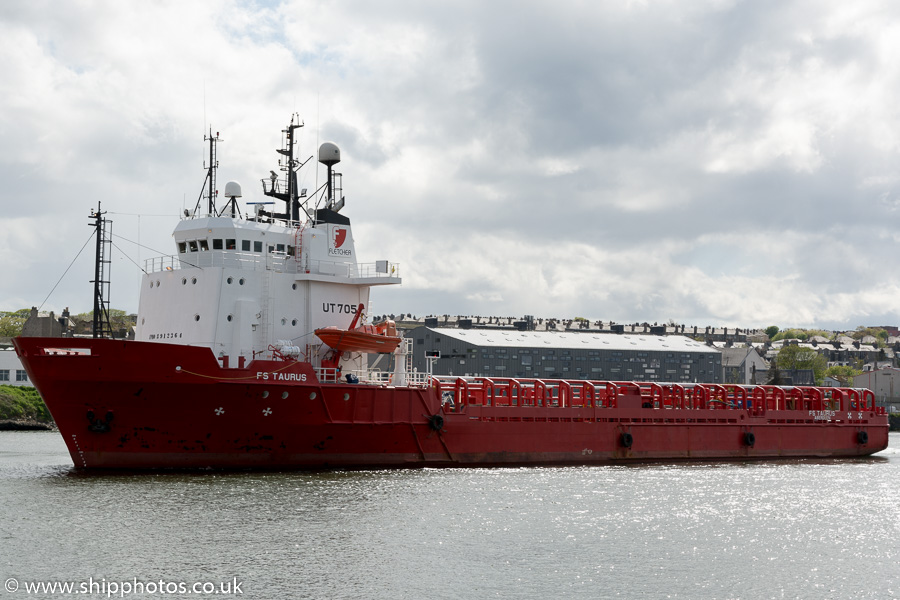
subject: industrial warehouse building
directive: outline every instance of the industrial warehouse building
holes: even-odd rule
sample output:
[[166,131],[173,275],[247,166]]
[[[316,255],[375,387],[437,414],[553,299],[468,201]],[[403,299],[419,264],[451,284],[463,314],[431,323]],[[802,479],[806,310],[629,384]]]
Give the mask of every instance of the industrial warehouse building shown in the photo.
[[721,353],[716,349],[683,336],[663,336],[591,333],[435,328],[420,326],[405,333],[405,337],[413,340],[413,368],[421,373],[428,370],[426,355],[439,353],[440,357],[434,361],[433,373],[437,375],[472,375],[501,378],[581,379],[619,381],[652,381],[722,383]]

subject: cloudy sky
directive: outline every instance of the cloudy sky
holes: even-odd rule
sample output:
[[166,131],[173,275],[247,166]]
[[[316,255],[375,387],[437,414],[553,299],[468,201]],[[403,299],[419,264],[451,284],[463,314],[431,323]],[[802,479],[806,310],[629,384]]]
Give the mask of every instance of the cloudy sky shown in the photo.
[[831,329],[900,323],[900,273],[896,266],[900,216],[900,4],[886,1],[484,1],[422,2],[410,1],[158,2],[9,0],[0,4],[0,196],[4,213],[0,225],[0,309],[91,310],[92,246],[71,263],[90,236],[88,216],[99,200],[114,222],[112,307],[137,312],[140,271],[134,263],[175,251],[170,234],[179,213],[195,204],[203,181],[204,131],[221,131],[219,188],[229,179],[243,183],[245,200],[261,200],[259,180],[275,167],[282,129],[295,111],[305,120],[300,153],[310,155],[321,140],[341,146],[344,190],[361,261],[388,258],[401,264],[403,286],[373,293],[373,313],[524,315],[738,326],[813,326]]

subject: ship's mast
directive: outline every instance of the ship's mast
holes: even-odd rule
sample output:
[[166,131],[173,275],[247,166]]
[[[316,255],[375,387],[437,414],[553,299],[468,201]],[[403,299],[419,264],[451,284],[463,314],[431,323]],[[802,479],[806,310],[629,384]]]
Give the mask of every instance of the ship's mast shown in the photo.
[[108,269],[111,262],[109,255],[111,251],[111,235],[112,221],[103,218],[104,213],[100,208],[101,204],[98,200],[98,206],[96,212],[92,210],[90,218],[94,219],[93,227],[95,227],[96,245],[94,279],[90,282],[94,283],[93,332],[93,338],[107,337],[112,338],[112,333],[109,312],[109,289],[110,285]]
[[212,216],[216,214],[215,202],[218,192],[216,188],[216,171],[218,167],[217,152],[217,143],[223,141],[219,136],[217,131],[214,137],[210,127],[209,135],[204,134],[204,141],[209,143],[209,160],[208,167],[204,160],[204,168],[207,169],[207,174],[197,202],[194,211],[195,217],[200,207],[200,202],[204,197],[205,192],[207,200],[207,214]]
[[204,135],[204,141],[209,141],[209,167],[207,179],[210,183],[207,195],[208,201],[208,214],[215,215],[216,211],[215,205],[215,201],[218,191],[216,187],[216,171],[218,166],[217,155],[217,143],[219,140],[219,134],[217,131],[215,137],[212,136],[211,126],[209,136]]
[[285,209],[284,213],[260,211],[263,216],[291,221],[295,223],[299,221],[300,205],[299,199],[305,195],[305,190],[298,193],[297,173],[309,160],[301,162],[295,156],[296,136],[295,132],[304,126],[298,115],[293,114],[289,125],[282,131],[285,137],[283,147],[275,150],[280,154],[286,157],[286,159],[279,159],[279,169],[287,174],[283,192],[279,183],[277,174],[273,171],[267,188],[265,179],[262,180],[264,194],[285,202]]

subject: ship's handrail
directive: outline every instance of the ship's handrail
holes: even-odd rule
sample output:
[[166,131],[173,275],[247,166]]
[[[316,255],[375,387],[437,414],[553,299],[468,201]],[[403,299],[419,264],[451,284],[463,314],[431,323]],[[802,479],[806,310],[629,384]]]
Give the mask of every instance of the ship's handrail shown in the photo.
[[[426,388],[433,382],[427,373],[411,372],[399,374],[378,369],[357,369],[346,371],[334,368],[316,367],[315,372],[320,383],[346,383],[351,382],[361,384],[384,386],[401,386],[419,388]],[[351,380],[346,379],[348,374],[352,375]]]
[[296,259],[281,252],[271,252],[267,254],[215,250],[195,252],[182,255],[173,255],[153,257],[145,260],[145,272],[149,274],[159,272],[210,267],[231,268],[252,271],[260,271],[271,270],[277,272],[312,274],[351,278],[387,278],[400,276],[400,268],[398,264],[385,261],[369,263],[352,263],[332,261]]
[[764,416],[770,412],[806,410],[816,418],[833,416],[835,412],[872,412],[879,415],[887,414],[885,408],[876,406],[874,392],[864,389],[807,386],[795,387],[701,383],[691,384],[578,380],[557,380],[447,376],[435,376],[434,380],[448,412],[463,412],[469,406],[609,408],[628,406],[666,410],[745,410],[752,416]]

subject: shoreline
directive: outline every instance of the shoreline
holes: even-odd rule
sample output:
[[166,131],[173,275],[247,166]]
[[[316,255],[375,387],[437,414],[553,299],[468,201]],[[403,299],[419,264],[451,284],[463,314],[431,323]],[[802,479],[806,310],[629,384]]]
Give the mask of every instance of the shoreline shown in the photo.
[[48,423],[40,421],[36,421],[31,419],[0,419],[0,431],[58,431],[56,424],[52,420]]
[[25,419],[16,419],[12,420],[0,420],[0,431],[57,431],[57,428],[53,422],[42,422]]
[[0,385],[0,431],[55,430],[56,425],[43,400],[35,388],[28,386],[22,386]]

